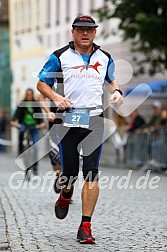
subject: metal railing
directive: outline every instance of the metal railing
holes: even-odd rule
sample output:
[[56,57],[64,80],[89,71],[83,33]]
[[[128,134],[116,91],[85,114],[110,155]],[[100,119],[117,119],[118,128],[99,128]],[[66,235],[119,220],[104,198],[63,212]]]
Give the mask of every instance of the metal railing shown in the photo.
[[127,162],[129,162],[135,165],[141,166],[143,170],[150,168],[167,168],[167,129],[159,129],[153,132],[134,132],[129,134],[128,136],[126,150],[126,158]]

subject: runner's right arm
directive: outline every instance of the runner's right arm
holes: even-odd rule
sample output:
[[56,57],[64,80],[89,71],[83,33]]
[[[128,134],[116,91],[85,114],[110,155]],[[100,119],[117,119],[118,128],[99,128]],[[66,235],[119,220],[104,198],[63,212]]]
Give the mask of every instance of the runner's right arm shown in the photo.
[[53,101],[55,103],[56,107],[57,107],[61,110],[63,110],[67,108],[70,108],[72,104],[72,101],[69,99],[62,96],[58,94],[54,91],[52,89],[48,84],[40,80],[39,80],[37,84],[37,87],[38,91],[46,97]]
[[53,54],[51,54],[50,57],[43,67],[39,74],[38,75],[39,80],[37,84],[37,88],[39,92],[52,101],[53,101],[58,109],[63,110],[71,107],[72,102],[71,100],[60,95],[51,89],[54,84],[56,76],[59,73],[60,69],[60,62],[58,58]]

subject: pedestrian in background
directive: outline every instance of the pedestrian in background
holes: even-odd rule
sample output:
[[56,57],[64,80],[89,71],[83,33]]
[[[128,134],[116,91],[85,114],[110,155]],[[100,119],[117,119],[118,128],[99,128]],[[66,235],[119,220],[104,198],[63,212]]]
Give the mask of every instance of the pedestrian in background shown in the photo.
[[167,108],[162,108],[161,113],[160,125],[159,126],[160,128],[167,129]]
[[125,147],[127,142],[128,134],[124,129],[128,124],[128,123],[125,118],[126,117],[123,117],[117,113],[115,111],[114,116],[114,121],[116,126],[116,130],[115,131],[112,135],[112,141],[116,150],[117,161],[123,161],[125,158]]
[[149,131],[153,132],[160,124],[161,118],[161,114],[162,106],[161,102],[157,100],[158,101],[154,101],[152,105],[153,113],[149,121],[143,126],[144,130],[144,132],[148,132]]
[[49,140],[49,156],[52,167],[56,174],[56,176],[54,186],[54,190],[56,193],[60,193],[59,177],[61,176],[62,172],[60,156],[59,150],[58,146],[56,142],[56,137],[54,133],[53,131],[52,133],[53,128],[56,123],[59,123],[59,119],[56,119],[56,112],[57,110],[55,106],[51,105],[51,101],[49,107],[48,102],[50,101],[46,101],[45,97],[41,94],[40,93],[39,98],[40,104],[43,110],[45,111],[48,122]]
[[[35,144],[39,139],[39,129],[45,127],[45,124],[42,118],[34,118],[34,113],[42,113],[42,111],[40,107],[40,104],[35,100],[34,93],[33,89],[29,88],[25,91],[25,96],[23,101],[21,101],[17,107],[16,111],[13,116],[11,122],[11,126],[18,127],[19,131],[18,151],[18,155],[22,154],[24,150],[23,142],[24,134],[28,127],[30,129],[30,133],[33,144]],[[38,161],[33,164],[33,171],[34,175],[38,175]],[[38,152],[37,146],[35,149],[34,147],[34,152],[35,160],[37,160]],[[38,124],[38,128],[36,127]]]
[[141,128],[145,123],[145,119],[139,114],[138,110],[134,110],[129,116],[130,120],[128,124],[125,126],[124,127],[124,131],[127,132],[132,132],[136,131],[136,130]]
[[[95,243],[95,239],[92,235],[91,230],[91,219],[95,208],[99,193],[98,174],[98,168],[102,147],[104,127],[102,106],[103,84],[108,84],[111,90],[111,103],[119,106],[122,102],[122,93],[115,80],[114,71],[114,65],[112,57],[93,42],[96,35],[96,29],[98,26],[91,16],[80,16],[74,19],[71,32],[74,39],[69,44],[53,53],[40,72],[38,76],[39,80],[36,88],[45,96],[54,102],[59,111],[67,111],[62,116],[63,123],[57,126],[57,136],[59,140],[59,147],[62,166],[63,177],[65,178],[60,195],[55,205],[55,213],[57,218],[64,219],[67,215],[69,209],[69,205],[73,192],[74,183],[77,178],[79,170],[79,152],[82,147],[83,153],[83,176],[85,181],[82,190],[82,214],[81,223],[78,229],[77,238],[80,243]],[[61,78],[64,85],[64,97],[51,90],[56,78]]]
[[0,112],[0,138],[2,141],[2,145],[0,141],[0,152],[4,152],[3,153],[6,151],[6,147],[4,146],[3,141],[6,137],[6,120],[5,113],[1,111]]

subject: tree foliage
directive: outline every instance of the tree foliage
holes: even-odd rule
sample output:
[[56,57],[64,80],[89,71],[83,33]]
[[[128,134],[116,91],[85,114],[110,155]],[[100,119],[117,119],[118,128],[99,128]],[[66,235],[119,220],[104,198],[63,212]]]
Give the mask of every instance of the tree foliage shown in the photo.
[[[167,68],[167,0],[106,0],[106,5],[102,8],[95,10],[101,22],[102,21],[108,19],[117,18],[121,19],[118,28],[123,31],[123,39],[126,40],[131,39],[132,43],[131,51],[136,52],[142,52],[142,58],[133,57],[138,66],[137,73],[139,74],[145,73],[147,70],[150,75],[153,75],[159,72],[164,73]],[[147,69],[146,67],[146,63],[148,63]]]

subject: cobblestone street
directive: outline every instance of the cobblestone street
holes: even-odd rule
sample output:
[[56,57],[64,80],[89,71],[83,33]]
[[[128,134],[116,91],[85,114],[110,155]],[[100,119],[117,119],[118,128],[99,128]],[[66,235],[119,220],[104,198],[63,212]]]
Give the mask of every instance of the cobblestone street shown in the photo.
[[[167,176],[153,173],[150,174],[144,189],[137,188],[137,184],[141,186],[143,182],[138,180],[141,176],[147,176],[136,171],[132,171],[130,181],[126,190],[125,187],[125,181],[121,180],[122,176],[128,176],[129,169],[106,167],[103,156],[100,168],[102,177],[108,179],[108,183],[101,182],[101,187],[106,187],[101,190],[95,212],[92,219],[92,228],[96,241],[96,245],[82,245],[77,242],[76,237],[77,230],[81,219],[81,206],[80,191],[81,193],[80,179],[76,182],[73,202],[70,206],[68,216],[63,220],[58,220],[54,215],[54,204],[58,196],[54,192],[50,184],[50,179],[47,182],[45,187],[43,177],[51,168],[50,163],[48,158],[41,160],[39,165],[40,169],[39,174],[41,180],[35,180],[30,183],[32,188],[28,184],[24,183],[21,187],[17,189],[19,182],[22,178],[21,174],[11,177],[16,172],[21,171],[16,165],[13,157],[1,154],[0,159],[0,251],[25,252],[25,251],[32,252],[39,251],[43,252],[84,251],[110,251],[114,252],[118,251],[125,252],[150,252],[167,251],[167,221],[166,217],[167,197]],[[156,178],[158,183],[154,183],[155,189],[149,189],[151,184],[150,180],[155,182]],[[112,175],[116,178],[115,182],[111,183]],[[16,188],[11,189],[11,181]],[[157,177],[153,178],[153,176],[160,176],[160,182]]]

